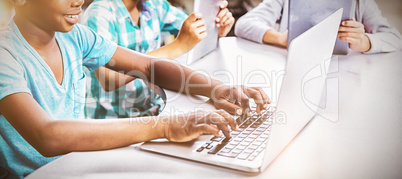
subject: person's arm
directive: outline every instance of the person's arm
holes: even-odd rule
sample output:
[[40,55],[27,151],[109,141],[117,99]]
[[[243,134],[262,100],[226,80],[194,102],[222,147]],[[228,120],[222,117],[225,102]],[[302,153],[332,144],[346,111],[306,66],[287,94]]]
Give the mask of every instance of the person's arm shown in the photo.
[[[221,110],[213,112],[198,112],[179,116],[149,117],[124,119],[102,120],[85,120],[75,119],[67,120],[53,119],[49,115],[39,104],[34,98],[34,95],[28,87],[24,74],[24,69],[11,54],[4,50],[0,49],[0,54],[3,58],[0,61],[0,85],[2,89],[0,93],[0,113],[27,142],[43,155],[47,157],[60,155],[75,151],[89,151],[109,149],[130,145],[136,143],[158,138],[165,138],[175,142],[184,142],[192,140],[204,133],[209,133],[219,137],[219,130],[222,130],[223,134],[230,137],[229,128],[236,129],[237,127],[233,119],[228,113]],[[83,52],[91,57],[99,53],[92,53],[85,50]],[[116,50],[110,52],[106,52],[105,56],[112,56]],[[100,38],[95,46],[104,44]],[[90,64],[90,68],[96,68],[98,64]],[[102,57],[99,57],[99,63],[103,63]],[[87,40],[92,41],[91,35],[89,35]],[[137,54],[133,52],[133,57]],[[86,44],[82,44],[84,48]],[[111,44],[111,42],[104,42]]]
[[[159,138],[166,138],[171,141],[176,142],[183,142],[190,141],[205,133],[212,134],[216,136],[220,136],[219,131],[221,130],[225,136],[230,136],[230,129],[235,130],[237,126],[232,116],[223,110],[219,110],[214,112],[199,112],[176,116],[149,117],[125,119],[101,120],[85,120],[75,119],[67,120],[53,119],[39,104],[34,98],[34,95],[28,87],[24,74],[24,69],[12,55],[5,50],[0,49],[0,54],[3,58],[0,61],[0,85],[2,89],[0,93],[0,113],[26,141],[44,156],[49,157],[56,156],[76,151],[89,151],[111,149]],[[83,53],[92,59],[97,59],[98,63],[87,63],[88,67],[95,68],[100,64],[108,62],[111,56],[115,53],[119,54],[111,42],[107,41],[83,28],[78,27],[84,34],[87,33],[87,41],[82,41]],[[105,46],[111,49],[104,49],[105,53],[103,57],[96,57],[100,53],[87,48]],[[141,59],[136,52],[131,51],[131,56],[127,56],[126,60],[132,56]]]
[[[184,22],[182,27],[177,38],[173,42],[146,54],[148,55],[165,59],[174,59],[188,52],[199,42],[207,36],[205,22],[202,18],[202,15],[199,13],[192,13]],[[101,87],[106,91],[112,91],[117,89],[136,79],[134,77],[108,69],[104,67],[94,70]]]
[[[250,11],[239,19],[236,24],[235,28],[235,32],[236,36],[251,40],[260,43],[275,43],[275,41],[270,42],[268,37],[271,35],[278,35],[281,33],[276,31],[274,28],[277,21],[281,18],[282,14],[282,10],[285,4],[284,0],[264,0],[264,1],[257,6],[257,7]],[[268,34],[273,31],[275,33]],[[272,38],[275,39],[275,37]]]
[[211,98],[217,108],[223,109],[233,114],[246,112],[249,108],[248,99],[253,98],[257,104],[257,111],[261,111],[270,101],[268,97],[261,88],[235,87],[230,87],[221,83],[220,81],[209,78],[194,71],[188,68],[167,60],[153,58],[149,56],[135,52],[131,50],[120,47],[117,47],[117,49],[111,60],[104,66],[115,71],[122,71],[128,75],[140,78],[167,89],[192,95],[201,95]]
[[175,142],[183,142],[190,141],[205,133],[210,133],[219,137],[219,129],[223,130],[225,135],[230,136],[229,132],[229,128],[236,129],[237,127],[232,117],[224,111],[218,111],[210,113],[201,112],[179,116],[161,117],[148,117],[128,119],[98,120],[55,120],[50,117],[33,98],[29,93],[16,93],[7,96],[0,100],[0,112],[25,140],[44,156],[49,157],[80,151],[92,151],[110,149],[126,146],[136,143],[159,138],[165,138]]
[[[25,140],[43,155],[48,157],[60,155],[75,151],[88,151],[110,149],[158,138],[165,138],[175,142],[183,142],[190,141],[205,133],[210,133],[218,137],[220,129],[226,137],[230,136],[230,129],[235,130],[237,125],[232,116],[222,110],[208,113],[202,112],[179,116],[159,117],[153,117],[113,120],[54,120],[46,113],[30,94],[22,92],[12,93],[0,99],[0,112]],[[208,78],[170,61],[154,59],[148,56],[118,46],[111,60],[107,63],[105,67],[120,71],[133,72],[131,75],[145,79],[165,88],[178,91],[183,87],[184,91],[190,94],[198,94],[210,97],[216,106],[230,112],[239,115],[248,109],[248,97],[254,98],[258,105],[257,110],[264,109],[269,102],[268,98],[261,88],[231,87],[224,85],[218,81]],[[15,89],[8,79],[2,81],[7,85],[11,85],[8,89]],[[22,76],[20,71],[18,76]]]
[[[381,12],[376,3],[372,0],[367,0],[365,1],[358,1],[358,7],[356,15],[357,15],[357,21],[361,23],[354,26],[355,28],[360,26],[359,31],[357,34],[351,31],[350,35],[344,35],[350,38],[344,40],[349,43],[351,48],[355,50],[369,54],[385,52],[390,52],[397,51],[402,49],[402,37],[398,30],[390,25],[386,18],[381,15]],[[363,26],[364,29],[362,29],[362,24]]]
[[288,36],[288,32],[287,30],[284,32],[279,32],[275,30],[269,30],[264,34],[263,38],[263,42],[267,44],[270,44],[279,46],[283,47],[287,47]]
[[[202,14],[198,13],[192,13],[183,23],[177,38],[173,42],[146,54],[165,59],[174,59],[188,52],[198,43],[207,36],[205,22],[202,18]],[[134,77],[113,71],[103,67],[102,67],[94,71],[101,86],[105,91],[113,91],[136,79]],[[160,14],[162,21],[166,21],[162,30],[173,34],[181,19],[184,15],[177,8],[170,6],[164,6],[167,8],[166,12]],[[234,23],[234,19],[226,7],[228,5],[227,1],[222,1],[221,10],[217,17],[217,24],[219,24],[219,38],[227,35]],[[97,26],[91,28],[97,29],[100,34],[106,34],[106,37],[111,37],[110,33],[105,27],[89,23],[90,26]],[[107,18],[96,17],[98,22],[101,21],[105,21]],[[167,17],[173,17],[176,19],[167,19]]]
[[[226,113],[219,111],[208,114],[203,117],[192,114],[180,116],[162,117],[155,117],[128,119],[110,120],[81,120],[77,119],[69,120],[52,119],[49,115],[38,103],[34,98],[34,94],[28,87],[23,66],[6,50],[0,48],[0,85],[2,89],[0,93],[0,113],[13,127],[20,135],[38,151],[45,156],[55,156],[68,153],[74,151],[84,151],[110,149],[129,145],[135,143],[156,138],[167,138],[173,141],[187,141],[205,132],[217,135],[220,127],[227,135],[229,127],[222,124],[230,124],[233,129],[236,127]],[[215,120],[214,123],[218,125],[218,128],[211,128],[205,124],[212,124],[211,120]],[[101,39],[97,39],[97,44],[89,43],[97,46],[105,43]],[[110,52],[106,52],[105,56],[111,57],[116,50]],[[84,50],[85,54],[93,58],[93,54]],[[87,40],[91,41],[94,39],[89,35]],[[103,63],[102,57],[99,57],[99,63]],[[91,67],[95,68],[99,64],[95,63]],[[86,44],[81,44],[85,49]],[[206,123],[204,124],[196,122],[198,121]]]

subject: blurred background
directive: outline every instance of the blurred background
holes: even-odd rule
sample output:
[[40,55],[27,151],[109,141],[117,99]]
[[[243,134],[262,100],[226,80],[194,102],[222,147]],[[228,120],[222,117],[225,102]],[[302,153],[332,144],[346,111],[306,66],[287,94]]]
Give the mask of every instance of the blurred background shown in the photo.
[[[391,25],[392,25],[400,31],[398,32],[402,32],[402,0],[375,0],[383,14],[383,16],[387,18]],[[228,0],[229,4],[229,8],[233,14],[235,18],[239,18],[249,10],[250,10],[263,1],[261,0]],[[192,12],[194,0],[168,0],[173,4],[178,5],[183,8],[188,12]]]
[[[402,32],[402,0],[375,0],[382,12],[384,17],[386,17],[391,24],[399,30],[399,32]],[[259,4],[263,0],[229,0],[229,8],[235,18],[237,19],[250,10]],[[0,0],[0,27],[4,27],[8,22],[12,14],[11,9],[6,2],[10,0]],[[192,13],[193,9],[194,0],[167,0],[173,5],[179,7],[184,11],[188,13]],[[91,0],[86,0],[84,5],[84,9],[93,1]],[[232,31],[229,35],[233,35]]]

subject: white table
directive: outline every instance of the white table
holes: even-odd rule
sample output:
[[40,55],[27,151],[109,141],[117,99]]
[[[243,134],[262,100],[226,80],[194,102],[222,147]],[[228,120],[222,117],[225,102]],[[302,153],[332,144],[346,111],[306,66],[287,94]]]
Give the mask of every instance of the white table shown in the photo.
[[[180,177],[187,178],[216,178],[220,177],[241,178],[375,178],[402,178],[402,52],[385,54],[365,55],[355,53],[335,59],[331,65],[332,73],[329,77],[333,80],[327,84],[329,102],[333,104],[339,101],[339,110],[326,111],[322,113],[327,119],[320,117],[315,118],[275,161],[268,169],[258,175],[252,174],[157,154],[141,151],[137,145],[107,151],[70,153],[42,167],[31,174],[28,178],[65,177],[108,178],[112,177],[127,178],[153,178],[159,177],[176,178]],[[230,38],[222,38],[218,49],[203,59],[190,65],[191,68],[202,70],[214,77],[229,83],[237,84],[251,72],[259,69],[269,74],[283,70],[285,66],[286,50],[266,45],[257,44],[242,39]],[[188,97],[167,91],[169,103],[164,112],[182,112],[191,111],[197,108],[212,108],[204,103],[205,99]],[[257,76],[248,82],[252,86],[263,79]],[[229,81],[227,76],[227,72],[233,72],[233,81]],[[266,85],[265,89],[270,94],[271,88]],[[339,100],[332,98],[339,95]],[[237,59],[241,56],[242,60]]]

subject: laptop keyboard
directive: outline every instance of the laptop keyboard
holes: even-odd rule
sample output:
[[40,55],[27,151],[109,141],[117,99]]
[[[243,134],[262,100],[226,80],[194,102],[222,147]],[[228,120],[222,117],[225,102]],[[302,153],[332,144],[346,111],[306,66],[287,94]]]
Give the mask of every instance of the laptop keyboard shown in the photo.
[[236,121],[239,125],[239,129],[231,132],[231,138],[219,137],[214,137],[212,138],[199,148],[195,151],[200,152],[207,150],[209,155],[217,155],[232,158],[236,158],[242,160],[247,160],[251,161],[255,159],[266,147],[266,142],[269,138],[272,122],[271,114],[272,116],[273,107],[263,111],[259,116],[253,107],[250,117],[244,115],[237,118]]

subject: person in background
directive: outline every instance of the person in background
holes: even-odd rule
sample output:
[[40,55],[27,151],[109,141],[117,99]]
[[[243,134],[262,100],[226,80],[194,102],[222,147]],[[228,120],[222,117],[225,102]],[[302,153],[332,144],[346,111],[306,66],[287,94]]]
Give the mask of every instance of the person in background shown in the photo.
[[[114,42],[120,46],[143,53],[167,59],[174,59],[188,52],[199,42],[207,36],[205,23],[200,13],[194,13],[188,16],[181,10],[171,5],[165,0],[95,0],[86,10],[83,17],[82,23],[86,25],[105,38]],[[88,86],[88,98],[86,108],[87,117],[99,119],[106,118],[142,116],[147,115],[157,115],[161,106],[164,105],[162,99],[151,90],[140,80],[134,80],[134,78],[103,68],[101,68],[91,73],[87,73],[92,82]],[[220,6],[221,11],[217,14],[216,25],[219,29],[219,37],[225,37],[231,29],[234,23],[234,19],[227,8],[228,2],[223,0]],[[177,35],[177,37],[173,42],[162,47],[163,37],[168,35]],[[99,81],[95,80],[97,75],[107,80]],[[94,98],[96,102],[91,104],[91,98]]]
[[[228,9],[232,12],[233,16],[235,19],[235,26],[238,19],[249,11],[256,7],[258,4],[262,2],[262,0],[230,0],[230,2],[228,6]],[[234,29],[233,29],[229,32],[228,36],[235,36],[234,31]]]
[[[402,49],[402,38],[400,33],[393,27],[389,23],[381,14],[381,12],[374,0],[356,0],[355,20],[347,20],[342,22],[339,28],[338,37],[342,40],[348,43],[350,48],[356,51],[368,54],[397,51]],[[239,37],[245,38],[256,42],[277,45],[283,47],[287,47],[288,33],[288,6],[289,0],[264,0],[260,5],[239,19],[235,28],[235,34]],[[279,25],[279,30],[274,29],[277,22]]]
[[[35,170],[62,155],[72,152],[106,150],[130,145],[159,138],[165,138],[174,142],[185,142],[193,140],[205,133],[221,136],[220,132],[230,138],[230,129],[235,130],[239,127],[231,114],[241,115],[250,110],[249,99],[253,98],[257,105],[257,113],[266,108],[270,102],[268,97],[261,88],[250,88],[243,86],[229,86],[175,63],[170,60],[159,59],[125,48],[121,47],[99,35],[85,26],[78,24],[83,0],[12,0],[15,11],[15,15],[7,27],[0,29],[0,178],[23,178]],[[121,71],[125,73],[136,71],[136,76],[167,89],[181,92],[191,95],[200,95],[209,97],[214,105],[221,110],[209,112],[198,111],[193,113],[173,116],[156,116],[136,118],[93,120],[89,119],[83,120],[86,78],[83,71],[84,67],[94,70],[102,66],[115,71]]]

